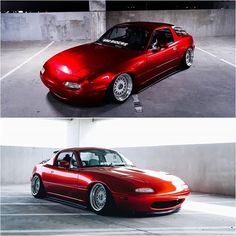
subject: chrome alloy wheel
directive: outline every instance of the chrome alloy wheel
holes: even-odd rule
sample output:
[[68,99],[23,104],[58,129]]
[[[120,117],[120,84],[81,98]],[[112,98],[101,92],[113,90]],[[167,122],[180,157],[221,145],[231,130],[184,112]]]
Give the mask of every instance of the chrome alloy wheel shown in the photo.
[[35,175],[32,180],[31,185],[31,191],[33,196],[34,196],[38,194],[40,189],[40,179],[38,175]]
[[186,52],[185,59],[186,64],[189,68],[192,64],[193,62],[194,53],[192,48],[188,48]]
[[130,95],[132,91],[133,85],[132,79],[130,75],[126,73],[119,75],[115,80],[113,86],[113,94],[116,100],[117,100],[121,102],[126,100]]
[[92,188],[90,192],[90,204],[93,209],[93,210],[98,212],[102,210],[105,207],[107,198],[107,193],[105,188],[102,184],[98,183],[92,187]]

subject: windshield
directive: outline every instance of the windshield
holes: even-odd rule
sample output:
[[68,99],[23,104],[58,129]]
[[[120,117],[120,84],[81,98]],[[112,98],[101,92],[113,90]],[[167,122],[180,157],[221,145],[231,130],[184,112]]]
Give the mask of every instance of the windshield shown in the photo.
[[115,47],[119,47],[130,48],[136,50],[140,50],[145,49],[148,41],[149,36],[149,32],[148,31],[144,29],[127,26],[116,26],[111,29],[104,34],[97,42],[100,43],[110,45]]
[[119,154],[117,152],[109,150],[83,150],[85,151],[80,151],[80,157],[82,164],[84,167],[99,166],[133,166],[132,162],[130,162],[130,161]]

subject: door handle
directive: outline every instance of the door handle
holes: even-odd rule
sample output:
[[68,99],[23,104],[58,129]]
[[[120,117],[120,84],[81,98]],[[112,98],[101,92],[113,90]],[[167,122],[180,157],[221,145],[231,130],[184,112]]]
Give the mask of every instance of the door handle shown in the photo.
[[49,172],[52,174],[55,172],[52,170]]
[[177,48],[175,45],[173,48],[174,51],[178,49]]

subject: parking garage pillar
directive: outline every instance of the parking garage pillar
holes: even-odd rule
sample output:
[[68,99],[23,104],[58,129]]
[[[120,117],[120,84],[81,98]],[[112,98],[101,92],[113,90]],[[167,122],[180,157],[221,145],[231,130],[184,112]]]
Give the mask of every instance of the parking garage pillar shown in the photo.
[[104,0],[97,0],[99,1],[94,0],[90,0],[89,3],[89,9],[91,13],[91,38],[93,41],[98,39],[106,30],[106,1]]

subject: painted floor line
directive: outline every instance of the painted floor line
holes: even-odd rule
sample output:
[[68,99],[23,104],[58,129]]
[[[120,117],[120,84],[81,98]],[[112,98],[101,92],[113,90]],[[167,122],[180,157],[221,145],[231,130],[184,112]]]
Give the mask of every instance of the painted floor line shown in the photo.
[[217,56],[216,55],[209,52],[205,50],[198,47],[195,47],[201,51],[214,57],[217,58]]
[[[79,235],[88,236],[107,235],[153,235],[160,235],[158,236],[165,235],[180,235],[185,235],[189,236],[190,235],[194,235],[198,236],[201,235],[220,236],[225,235],[223,236],[230,235],[235,235],[235,232],[215,231],[169,231],[161,231],[163,232],[155,231],[146,232],[134,230],[133,231],[123,232],[115,232],[111,231],[97,232],[96,233],[92,232],[85,232],[83,233],[79,232]],[[10,232],[0,231],[6,235],[17,235],[25,235],[25,233],[23,234],[20,232]],[[59,230],[57,233],[58,234],[52,234],[59,236],[59,235],[64,236],[68,236],[73,234],[61,234]],[[42,232],[38,232],[35,235],[46,235]],[[78,232],[74,232],[75,234],[78,235]],[[29,235],[34,235],[30,231],[31,234]]]
[[161,233],[168,232],[177,232],[175,231],[184,232],[206,232],[220,232],[218,231],[227,232],[235,232],[235,227],[227,226],[221,226],[197,227],[186,227],[182,226],[184,227],[156,227],[130,228],[126,227],[118,228],[102,228],[74,229],[45,229],[25,230],[2,230],[2,232],[13,233],[40,233],[38,232],[45,233],[50,233],[59,232],[63,233],[63,232],[67,233],[71,233],[75,232],[82,233],[86,232],[87,233],[92,232],[90,233],[97,232],[95,233],[104,232],[122,232],[141,231],[160,232],[161,230]]
[[212,56],[213,57],[214,57],[225,63],[234,67],[236,67],[236,65],[230,62],[228,62],[228,61],[218,57],[216,55],[209,52],[201,48],[197,47],[195,48],[207,54]]
[[236,67],[236,65],[234,65],[234,64],[227,61],[223,59],[219,59],[222,61],[234,67]]
[[35,57],[44,51],[51,46],[54,42],[53,40],[51,43],[50,43],[45,47],[30,57],[25,61],[10,71],[1,77],[0,80],[2,80],[13,73],[20,68],[26,64]]
[[2,216],[81,216],[94,215],[96,214],[90,213],[8,213],[10,214],[6,213],[7,214],[3,213],[3,214],[0,215]]
[[11,203],[5,203],[1,202],[0,205],[61,205],[59,206],[63,205],[59,203],[50,203],[46,202],[45,204],[45,202],[41,202],[40,204],[40,202],[32,203],[19,203],[15,202]]
[[184,210],[194,211],[204,213],[216,215],[220,215],[220,216],[236,218],[236,210],[234,206],[229,206],[213,204],[206,203],[202,202],[192,201],[188,200],[190,201],[186,201],[182,208]]
[[13,196],[15,195],[9,196],[10,195],[6,196],[1,196],[0,198],[32,198],[32,195],[24,195],[26,196],[22,195]]

